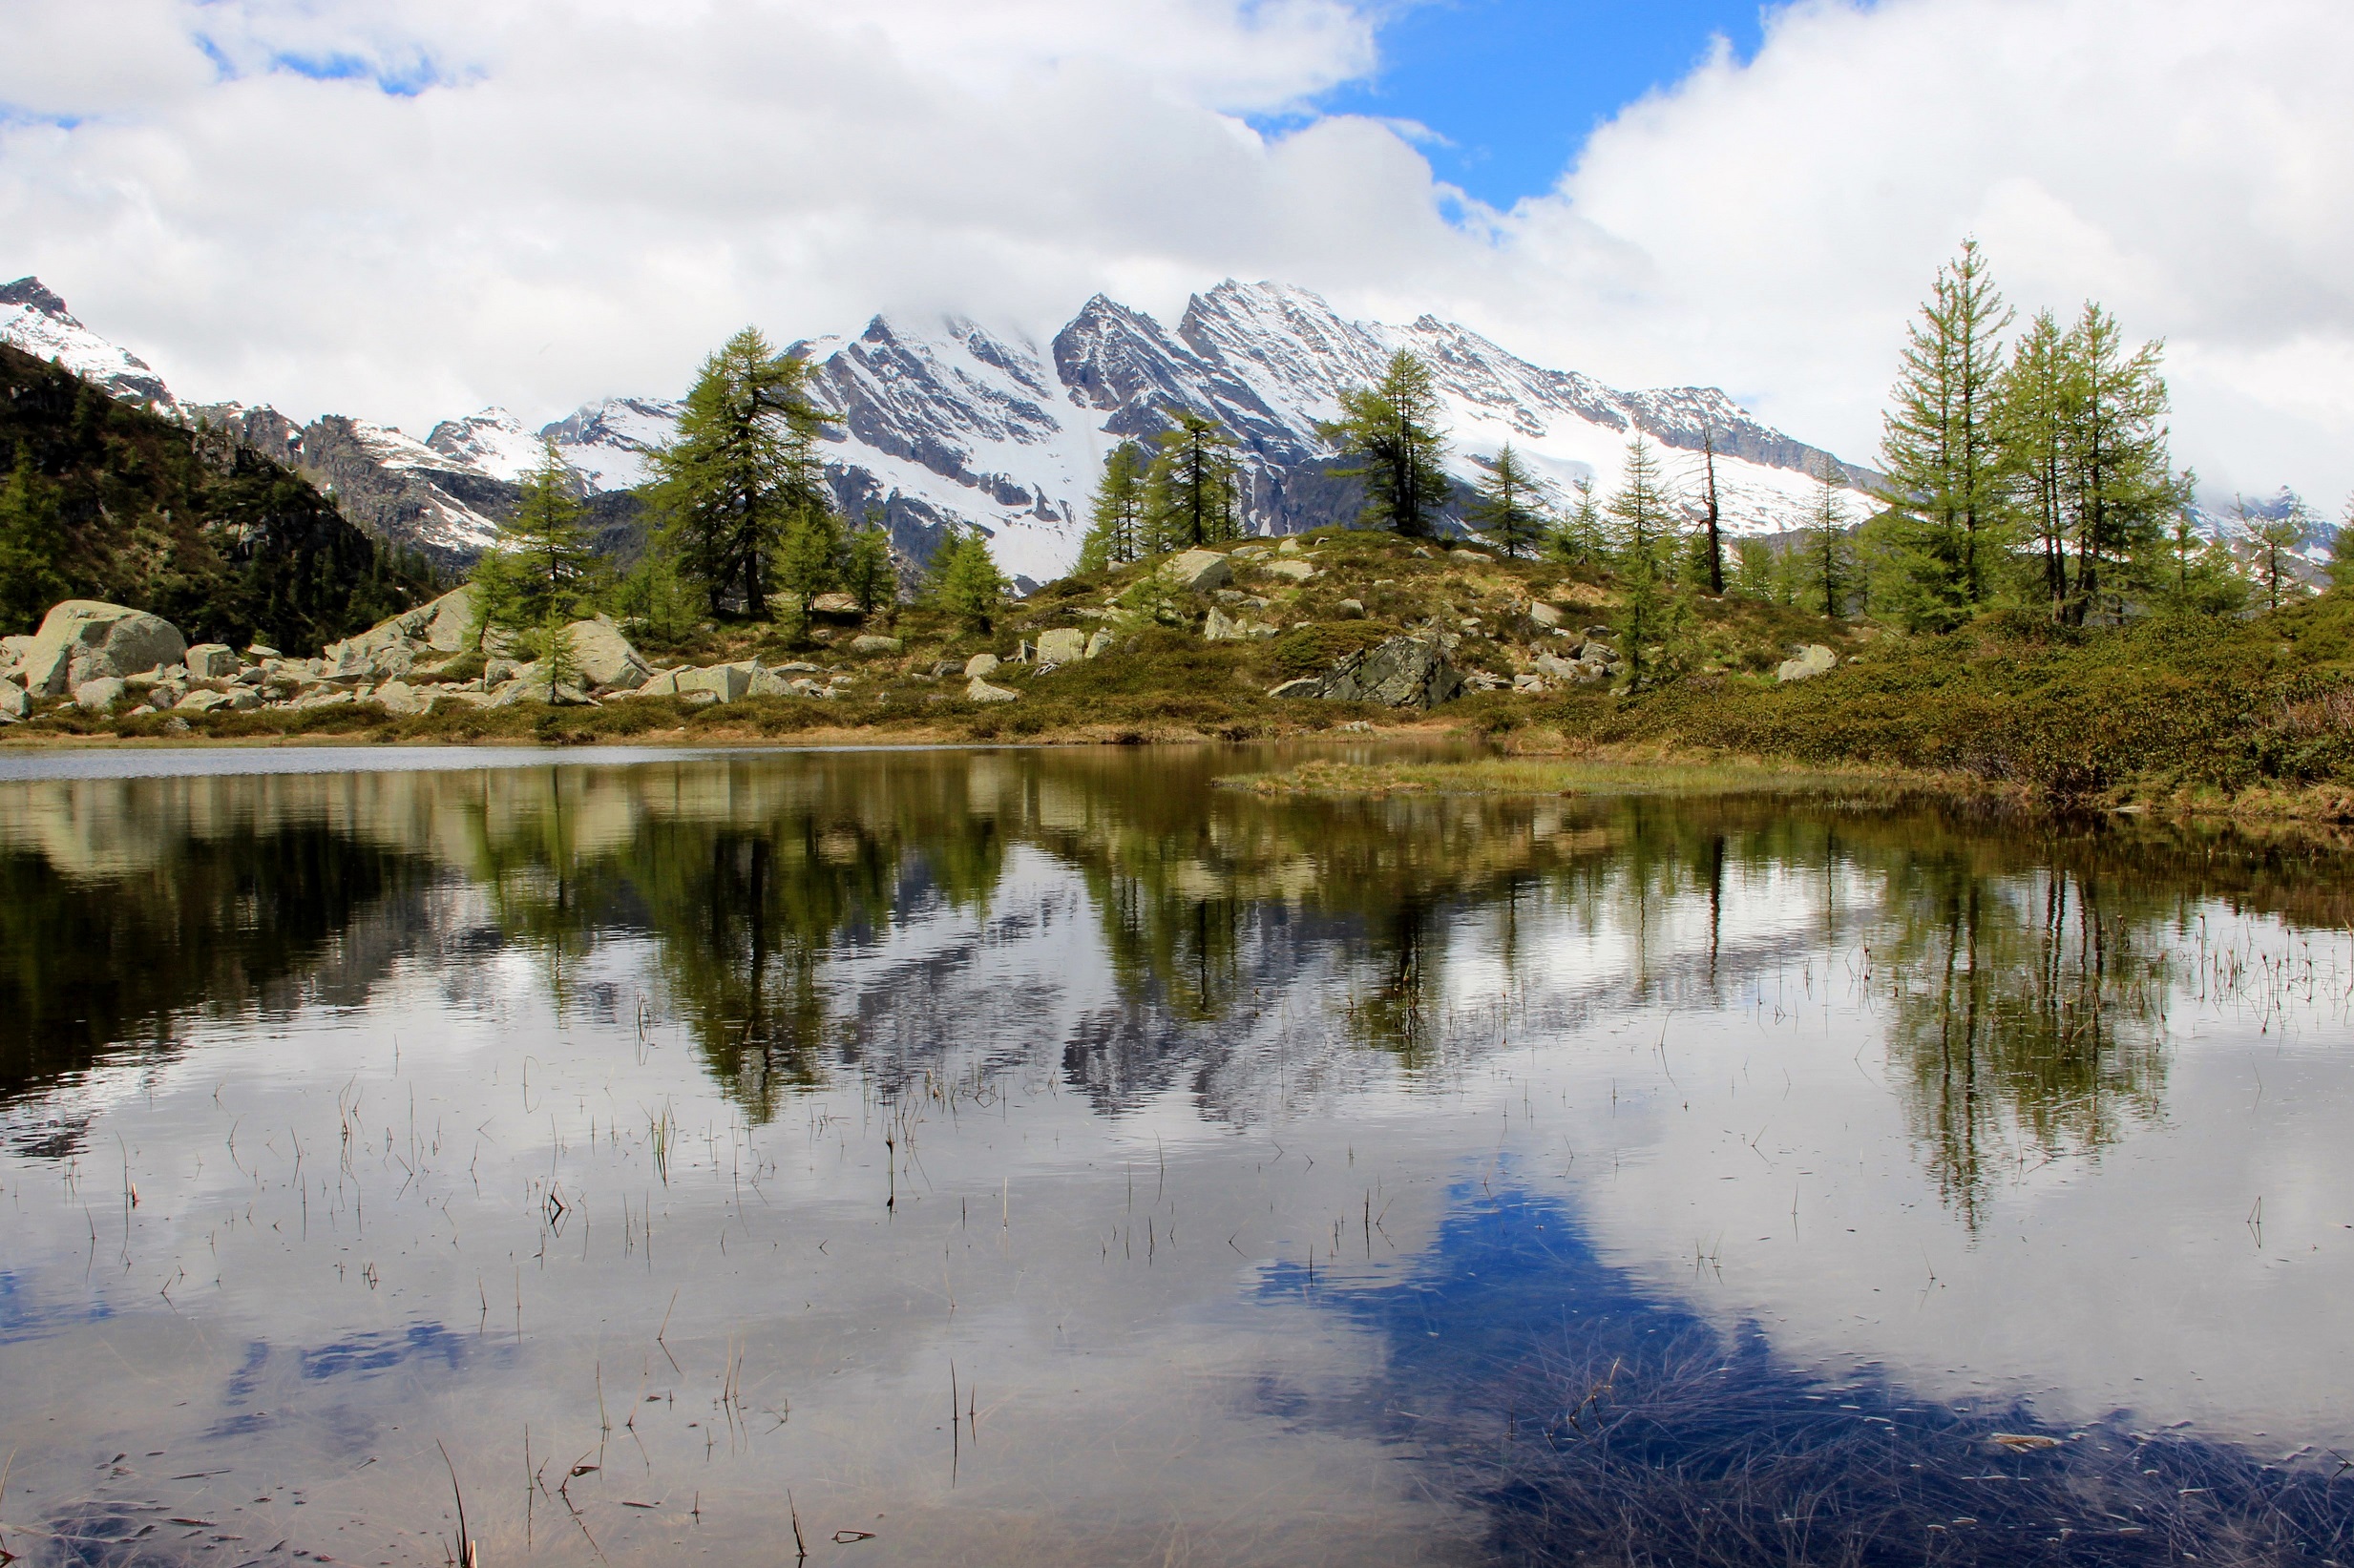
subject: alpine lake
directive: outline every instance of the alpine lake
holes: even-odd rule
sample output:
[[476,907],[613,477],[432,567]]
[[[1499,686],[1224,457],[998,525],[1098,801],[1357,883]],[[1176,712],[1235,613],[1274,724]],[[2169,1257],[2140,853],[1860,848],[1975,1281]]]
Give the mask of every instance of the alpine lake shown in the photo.
[[1268,795],[1217,783],[1314,756],[1378,761],[1349,747],[677,752],[290,749],[12,754],[0,769],[0,1557],[46,1563],[1807,1564],[2354,1562],[2354,861],[2324,840],[2133,821],[1997,817],[1839,792]]

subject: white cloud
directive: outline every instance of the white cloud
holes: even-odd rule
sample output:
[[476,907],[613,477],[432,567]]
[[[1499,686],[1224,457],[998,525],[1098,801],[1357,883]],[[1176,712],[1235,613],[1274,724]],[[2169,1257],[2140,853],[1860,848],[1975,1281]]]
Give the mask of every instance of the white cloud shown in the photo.
[[1754,61],[1718,55],[1600,130],[1556,194],[1461,221],[1405,127],[1330,117],[1271,143],[1237,116],[1299,105],[1374,64],[1373,7],[1357,0],[406,0],[397,9],[349,0],[0,0],[0,270],[36,271],[188,392],[426,423],[494,400],[541,416],[604,391],[676,390],[706,347],[748,319],[782,336],[855,328],[872,309],[949,307],[1047,332],[1097,287],[1161,312],[1227,274],[1302,282],[1368,315],[1456,314],[1527,355],[1625,383],[1720,382],[1798,434],[1868,455],[1902,319],[1964,232],[1978,234],[2023,310],[2102,298],[2135,334],[2170,339],[2179,454],[2217,487],[2354,489],[2354,293],[2342,261],[2354,239],[2354,106],[2331,74],[2354,51],[2354,14],[2333,0],[1962,0],[1805,1],[1775,13]]

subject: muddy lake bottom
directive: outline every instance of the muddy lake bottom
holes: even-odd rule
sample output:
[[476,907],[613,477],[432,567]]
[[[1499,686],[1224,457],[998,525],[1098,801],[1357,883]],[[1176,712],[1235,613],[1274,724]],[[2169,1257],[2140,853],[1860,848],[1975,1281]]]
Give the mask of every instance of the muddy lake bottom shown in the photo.
[[2322,1563],[2354,1561],[2354,866],[2326,850],[2140,823],[2010,821],[1810,795],[1283,796],[1212,787],[1219,776],[1397,756],[1375,746],[795,752],[150,751],[8,758],[0,802],[0,1551],[34,1564],[451,1563]]

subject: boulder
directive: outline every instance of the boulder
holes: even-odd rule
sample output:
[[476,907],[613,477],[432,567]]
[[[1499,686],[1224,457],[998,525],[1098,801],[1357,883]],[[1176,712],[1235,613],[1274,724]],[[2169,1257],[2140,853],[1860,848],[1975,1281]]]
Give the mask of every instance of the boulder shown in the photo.
[[30,714],[32,706],[31,700],[22,687],[10,680],[0,679],[0,721],[18,721]]
[[707,691],[720,702],[733,702],[745,697],[750,688],[750,672],[746,664],[725,664],[703,668],[683,670],[677,673],[677,689],[682,696]]
[[755,664],[748,670],[746,695],[751,697],[784,697],[807,695],[809,683],[782,670]]
[[1098,629],[1088,639],[1085,645],[1083,657],[1089,659],[1096,659],[1111,647],[1114,639],[1111,633],[1107,630]]
[[1203,593],[1230,584],[1232,577],[1231,566],[1225,554],[1212,551],[1197,549],[1185,552],[1165,562],[1159,575],[1173,586],[1183,591]]
[[[209,690],[191,691],[174,704],[174,711],[182,714],[203,714],[231,706],[232,698],[224,692]],[[348,694],[336,694],[348,701]]]
[[265,664],[283,659],[282,652],[258,641],[249,645],[245,651],[247,656]]
[[223,643],[203,643],[187,648],[182,659],[191,677],[208,679],[225,679],[239,673],[241,663],[236,653]]
[[1343,619],[1364,619],[1367,614],[1365,605],[1358,599],[1353,597],[1341,600],[1336,610],[1337,617]]
[[1329,700],[1369,702],[1387,706],[1428,708],[1461,696],[1465,681],[1437,642],[1415,637],[1397,637],[1345,659],[1319,681],[1316,695]]
[[1229,617],[1221,610],[1213,605],[1206,618],[1204,636],[1207,640],[1241,640],[1277,636],[1278,628],[1272,625]]
[[567,629],[574,662],[589,689],[639,688],[651,674],[650,666],[612,622],[600,618],[572,622]]
[[0,638],[0,670],[11,670],[21,667],[30,654],[36,639],[32,635],[13,635]]
[[969,680],[965,695],[967,700],[977,702],[1002,702],[1016,700],[1020,694],[1013,690],[992,684],[977,677]]
[[240,685],[228,692],[230,708],[234,711],[251,711],[263,705],[264,698],[259,690],[252,687]]
[[861,608],[853,595],[838,592],[830,592],[816,596],[811,604],[812,612],[819,614],[854,616],[862,613]]
[[1086,657],[1087,635],[1084,631],[1075,628],[1047,630],[1040,636],[1037,645],[1037,657],[1041,664],[1050,663],[1061,664],[1080,661]]
[[677,672],[663,672],[655,675],[639,687],[632,695],[642,697],[676,697],[679,693]]
[[851,645],[853,652],[866,655],[884,654],[895,654],[902,651],[904,646],[902,639],[896,637],[872,634],[865,634],[853,638]]
[[1318,575],[1317,570],[1303,559],[1279,559],[1267,564],[1263,569],[1268,575],[1297,582],[1304,582]]
[[1321,681],[1318,678],[1307,677],[1288,680],[1272,689],[1269,695],[1278,698],[1314,698],[1321,695]]
[[413,620],[416,628],[413,634],[437,652],[453,653],[467,648],[474,618],[473,590],[468,584],[411,611],[403,618]]
[[994,654],[985,652],[972,656],[963,666],[963,672],[969,679],[981,679],[994,673],[1001,666],[1002,661]]
[[1531,621],[1549,630],[1560,627],[1563,621],[1562,612],[1554,606],[1541,601],[1534,601],[1527,606],[1526,615]]
[[78,683],[72,693],[74,703],[86,711],[104,711],[126,695],[128,688],[124,680],[114,677],[104,677]]
[[36,697],[57,698],[94,679],[122,677],[179,662],[187,649],[183,636],[170,622],[148,613],[93,600],[65,600],[50,609],[23,659],[22,672],[28,692]]
[[1795,657],[1782,662],[1777,668],[1776,679],[1780,683],[1808,679],[1828,672],[1838,664],[1837,655],[1826,645],[1813,644],[1802,647]]
[[404,716],[420,714],[430,711],[436,694],[410,686],[407,682],[395,679],[377,688],[373,698],[389,714]]

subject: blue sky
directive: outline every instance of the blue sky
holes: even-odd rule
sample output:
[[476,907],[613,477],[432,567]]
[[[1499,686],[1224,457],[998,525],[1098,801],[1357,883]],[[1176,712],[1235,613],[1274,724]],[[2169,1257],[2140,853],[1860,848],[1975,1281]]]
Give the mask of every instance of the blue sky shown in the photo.
[[1402,7],[1379,31],[1381,68],[1373,81],[1350,85],[1322,100],[1320,109],[1419,121],[1452,144],[1424,147],[1435,173],[1498,208],[1551,189],[1593,127],[1650,89],[1682,79],[1721,33],[1743,61],[1753,57],[1760,41],[1761,0],[1417,0]]

